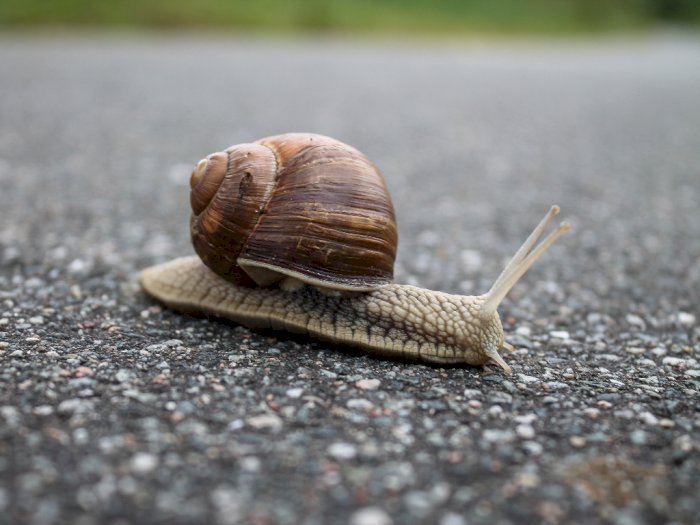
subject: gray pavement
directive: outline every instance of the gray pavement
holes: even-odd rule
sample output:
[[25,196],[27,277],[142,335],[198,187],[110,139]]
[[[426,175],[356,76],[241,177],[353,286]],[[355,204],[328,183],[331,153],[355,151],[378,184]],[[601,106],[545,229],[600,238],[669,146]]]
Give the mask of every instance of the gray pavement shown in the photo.
[[[697,407],[700,379],[700,40],[680,35],[594,43],[419,43],[147,37],[4,37],[0,43],[0,523],[204,523],[357,524],[693,523],[700,514],[700,414]],[[515,374],[506,377],[496,366],[443,368],[379,360],[325,343],[179,315],[158,306],[139,291],[135,281],[139,268],[189,252],[187,180],[192,164],[206,154],[235,143],[292,130],[320,132],[357,146],[382,167],[401,222],[396,281],[457,293],[482,293],[548,206],[557,202],[575,228],[518,284],[500,309],[508,339],[518,350],[506,357]]]

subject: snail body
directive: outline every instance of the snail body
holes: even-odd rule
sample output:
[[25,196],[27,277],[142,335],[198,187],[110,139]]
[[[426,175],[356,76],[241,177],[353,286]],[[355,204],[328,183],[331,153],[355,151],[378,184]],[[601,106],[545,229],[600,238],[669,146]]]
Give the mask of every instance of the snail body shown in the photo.
[[179,258],[165,264],[144,270],[140,280],[148,292],[172,308],[194,314],[206,314],[225,318],[251,328],[276,329],[305,334],[325,340],[360,347],[375,354],[438,363],[454,363],[485,364],[485,353],[473,350],[480,346],[480,341],[493,341],[493,347],[504,338],[498,316],[485,320],[477,319],[481,299],[430,291],[408,285],[390,284],[373,291],[348,295],[328,294],[312,286],[304,286],[290,292],[278,287],[268,288],[236,286],[217,276],[195,256]]
[[502,347],[509,349],[496,309],[505,295],[541,255],[570,226],[562,224],[537,245],[537,241],[560,208],[553,206],[514,256],[487,293],[479,296],[454,295],[392,282],[397,239],[393,207],[381,174],[366,157],[351,147],[327,137],[308,134],[286,134],[234,147],[206,158],[195,167],[191,178],[193,215],[191,221],[193,245],[199,257],[184,257],[145,269],[139,277],[144,291],[175,310],[227,318],[250,328],[279,329],[361,348],[373,354],[437,363],[482,365],[492,360],[510,374],[511,369],[497,352]]

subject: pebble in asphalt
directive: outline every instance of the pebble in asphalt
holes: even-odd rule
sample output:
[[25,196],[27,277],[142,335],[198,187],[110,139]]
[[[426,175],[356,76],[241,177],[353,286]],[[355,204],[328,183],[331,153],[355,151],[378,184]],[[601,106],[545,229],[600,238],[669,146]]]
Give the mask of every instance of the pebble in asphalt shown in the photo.
[[[512,523],[692,523],[700,512],[699,316],[700,278],[700,41],[681,34],[602,43],[504,44],[121,37],[30,37],[0,36],[0,370],[0,515],[11,523],[350,523],[354,525],[405,523],[473,524]],[[155,305],[134,284],[139,268],[191,252],[187,236],[187,180],[192,164],[206,154],[229,145],[293,129],[325,133],[359,147],[382,168],[392,193],[401,227],[396,280],[457,293],[483,292],[544,210],[556,201],[575,228],[518,284],[500,309],[506,333],[518,350],[507,358],[515,373],[507,377],[494,366],[443,368],[380,360],[323,343],[182,316]]]

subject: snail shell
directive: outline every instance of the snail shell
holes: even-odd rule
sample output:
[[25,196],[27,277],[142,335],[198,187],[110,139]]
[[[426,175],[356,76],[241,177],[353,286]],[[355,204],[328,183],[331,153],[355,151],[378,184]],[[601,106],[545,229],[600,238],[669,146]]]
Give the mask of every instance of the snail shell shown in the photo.
[[241,144],[210,155],[196,164],[191,177],[191,235],[195,250],[205,264],[216,273],[232,283],[245,286],[268,286],[286,277],[331,290],[369,291],[392,282],[397,245],[397,229],[393,206],[383,177],[374,164],[358,150],[337,140],[320,135],[304,133],[290,133],[261,139],[253,143]]

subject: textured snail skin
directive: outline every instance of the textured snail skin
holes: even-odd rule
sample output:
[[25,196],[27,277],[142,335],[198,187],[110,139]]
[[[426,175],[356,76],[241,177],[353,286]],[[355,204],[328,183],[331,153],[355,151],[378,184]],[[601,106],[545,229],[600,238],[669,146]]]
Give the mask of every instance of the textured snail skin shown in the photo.
[[[464,363],[479,366],[493,359],[493,352],[504,345],[502,325],[496,312],[484,319],[479,314],[484,296],[461,296],[423,289],[407,285],[391,284],[370,292],[347,295],[325,293],[311,286],[303,286],[294,291],[285,291],[279,288],[256,288],[234,285],[215,274],[196,257],[183,257],[144,270],[140,276],[140,283],[144,290],[171,308],[188,313],[203,314],[225,318],[251,328],[284,330],[361,348],[371,353],[405,359],[444,364]],[[501,362],[507,373],[511,368]]]

